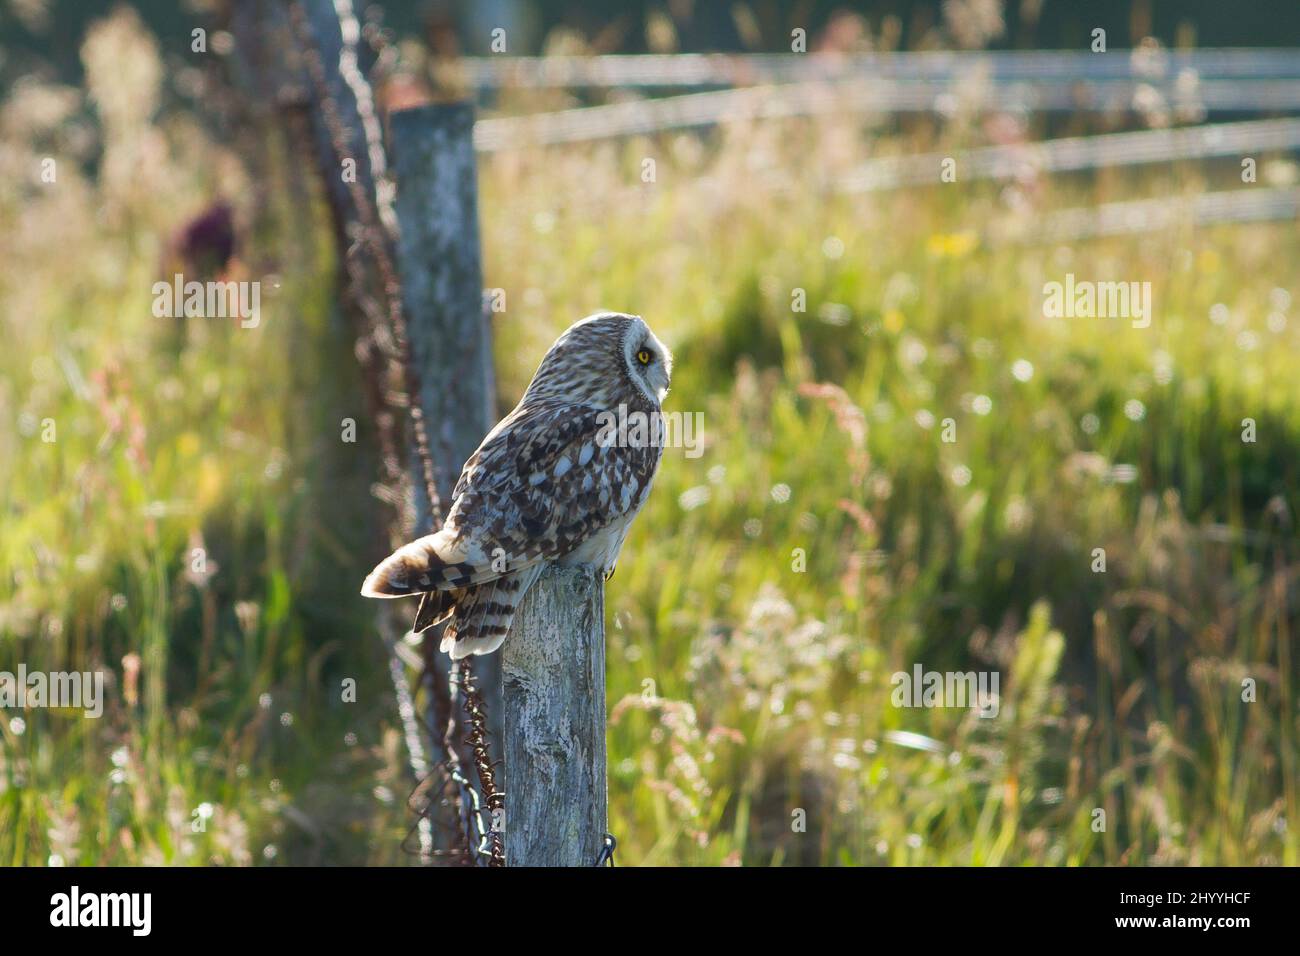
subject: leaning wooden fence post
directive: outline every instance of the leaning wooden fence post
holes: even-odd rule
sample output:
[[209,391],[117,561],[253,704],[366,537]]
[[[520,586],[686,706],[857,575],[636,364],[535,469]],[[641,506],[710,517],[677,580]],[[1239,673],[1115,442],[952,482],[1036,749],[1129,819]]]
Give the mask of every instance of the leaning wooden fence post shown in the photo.
[[598,568],[553,566],[544,572],[524,598],[501,652],[504,702],[505,841],[508,866],[594,866],[601,857],[607,825],[605,663],[603,581]]
[[[400,230],[396,250],[401,283],[410,359],[420,382],[419,394],[411,397],[422,409],[434,470],[434,481],[445,512],[461,468],[496,421],[490,326],[484,310],[478,214],[476,157],[473,144],[474,108],[469,102],[421,106],[392,113],[389,119],[390,159],[396,187],[394,205]],[[484,702],[494,751],[498,751],[502,718],[500,667],[495,656],[474,661],[475,684]],[[433,531],[424,496],[417,494],[417,535]],[[452,677],[446,655],[432,654],[439,681]],[[461,740],[461,759],[468,768],[473,755]],[[417,456],[414,479],[418,489],[424,481]],[[425,640],[437,642],[439,631],[426,633]],[[452,705],[458,710],[461,698],[455,694]],[[458,725],[464,715],[452,714]]]

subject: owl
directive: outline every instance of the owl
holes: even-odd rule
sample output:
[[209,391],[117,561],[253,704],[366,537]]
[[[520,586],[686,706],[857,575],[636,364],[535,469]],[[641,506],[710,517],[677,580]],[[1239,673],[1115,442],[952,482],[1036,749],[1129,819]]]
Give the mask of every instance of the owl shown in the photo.
[[549,348],[518,405],[486,437],[464,466],[443,528],[400,548],[377,566],[366,579],[360,593],[373,599],[422,595],[414,626],[417,633],[446,619],[440,648],[454,659],[496,651],[504,641],[520,602],[548,563],[589,565],[611,576],[630,525],[647,498],[662,455],[662,401],[668,392],[673,356],[639,316],[602,311],[573,324]]

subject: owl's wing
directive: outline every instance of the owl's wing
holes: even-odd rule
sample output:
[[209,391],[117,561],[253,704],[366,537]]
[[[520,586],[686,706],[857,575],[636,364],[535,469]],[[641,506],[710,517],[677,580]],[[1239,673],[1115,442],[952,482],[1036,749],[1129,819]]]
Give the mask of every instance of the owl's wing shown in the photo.
[[442,530],[404,546],[374,569],[361,591],[371,597],[397,597],[424,591],[462,588],[561,557],[611,523],[635,513],[647,494],[662,452],[658,444],[611,441],[609,414],[585,405],[544,403],[516,409],[493,431],[466,464],[455,490],[453,507]]

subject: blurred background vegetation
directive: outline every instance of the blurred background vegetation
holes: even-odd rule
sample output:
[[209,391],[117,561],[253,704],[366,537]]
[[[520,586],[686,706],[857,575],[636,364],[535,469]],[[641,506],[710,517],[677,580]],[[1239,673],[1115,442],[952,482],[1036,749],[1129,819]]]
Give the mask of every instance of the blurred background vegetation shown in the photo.
[[[1044,133],[1039,118],[956,111],[946,116],[767,119],[695,131],[482,154],[480,180],[486,286],[507,290],[507,311],[493,317],[501,410],[513,405],[550,340],[572,321],[601,307],[641,313],[677,354],[670,409],[703,412],[708,446],[699,459],[670,451],[607,594],[610,814],[624,864],[1297,864],[1297,643],[1300,609],[1297,262],[1295,220],[1167,228],[1063,243],[1036,228],[1052,212],[1135,198],[1192,196],[1242,185],[1236,158],[863,193],[829,192],[825,183],[874,155],[956,150]],[[66,20],[69,4],[9,0],[1,39],[6,85],[0,108],[0,670],[103,669],[111,676],[103,719],[57,710],[0,712],[0,863],[15,864],[406,864],[411,788],[383,649],[358,588],[382,541],[359,375],[337,301],[333,244],[309,167],[222,113],[175,20],[144,3]],[[150,288],[175,255],[178,229],[218,201],[231,202],[238,241],[229,274],[263,280],[262,323],[154,319]],[[643,4],[606,18],[543,2],[529,9],[540,49],[631,53],[692,35],[681,4]],[[1109,4],[1115,45],[1163,30],[1165,41],[1280,43],[1285,20],[1236,36],[1255,14],[1193,3],[1173,22],[1162,5]],[[1155,322],[1044,319],[1041,288],[1065,275],[1152,282]],[[1001,673],[1001,715],[890,706],[890,674],[913,666]],[[932,2],[863,6],[860,30],[916,47],[955,42],[950,10]],[[973,15],[1005,18],[984,42],[1052,46],[1073,36],[1053,3],[968,3]],[[784,48],[789,22],[758,3],[732,5],[729,28],[757,43],[705,34],[711,48]],[[503,91],[493,110],[526,113],[574,105],[562,90]],[[1295,183],[1294,154],[1260,155],[1262,181]],[[1101,132],[1099,118],[1057,115],[1053,134]],[[340,419],[363,422],[358,445],[339,443]],[[811,3],[810,35],[830,22],[830,5]],[[57,184],[38,179],[44,157],[59,156]],[[357,679],[358,702],[340,701],[340,680]],[[641,182],[643,157],[657,158],[656,182]],[[1242,679],[1258,682],[1258,702],[1242,703]],[[1242,442],[1243,418],[1257,422],[1258,442]],[[945,418],[956,421],[956,442],[939,440]]]

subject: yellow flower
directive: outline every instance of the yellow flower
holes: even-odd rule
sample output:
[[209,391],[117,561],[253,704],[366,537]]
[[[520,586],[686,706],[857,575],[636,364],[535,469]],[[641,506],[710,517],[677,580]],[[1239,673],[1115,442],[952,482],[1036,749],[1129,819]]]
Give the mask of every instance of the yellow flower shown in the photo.
[[972,252],[978,244],[978,238],[972,230],[963,232],[931,235],[927,243],[927,250],[930,255],[942,258],[961,258]]
[[196,485],[196,505],[199,511],[204,511],[213,506],[218,500],[222,490],[223,478],[220,465],[214,456],[210,455],[204,457],[199,468]]

